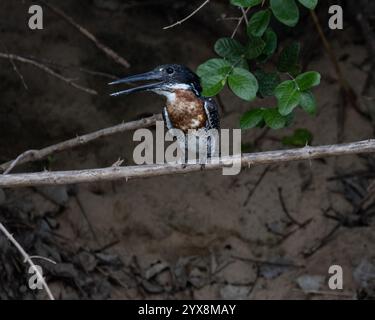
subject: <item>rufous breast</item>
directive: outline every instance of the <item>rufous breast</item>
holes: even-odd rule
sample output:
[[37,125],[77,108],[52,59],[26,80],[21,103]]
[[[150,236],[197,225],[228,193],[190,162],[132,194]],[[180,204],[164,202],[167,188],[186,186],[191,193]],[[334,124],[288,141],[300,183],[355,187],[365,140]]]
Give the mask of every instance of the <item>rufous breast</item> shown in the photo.
[[169,100],[167,104],[167,109],[168,115],[174,127],[186,132],[190,129],[199,129],[204,127],[206,123],[207,119],[204,107],[204,101],[198,97],[192,92],[187,90],[176,90],[174,93],[174,99]]

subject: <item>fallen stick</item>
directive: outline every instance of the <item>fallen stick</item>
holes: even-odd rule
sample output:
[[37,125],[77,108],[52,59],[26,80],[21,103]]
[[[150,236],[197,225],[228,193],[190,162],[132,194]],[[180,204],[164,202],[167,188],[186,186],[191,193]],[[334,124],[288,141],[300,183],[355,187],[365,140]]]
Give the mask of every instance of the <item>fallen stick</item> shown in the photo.
[[37,276],[38,279],[45,289],[48,296],[50,300],[55,300],[53,295],[52,294],[50,289],[43,276],[33,262],[31,258],[26,252],[23,248],[12,235],[12,234],[8,232],[8,231],[2,223],[0,223],[0,230],[8,239],[17,249],[20,252],[24,259],[24,262],[27,262],[32,268],[35,272]]
[[214,158],[202,168],[202,164],[171,164],[147,165],[120,167],[113,167],[101,169],[78,170],[78,171],[45,172],[22,174],[16,174],[0,175],[0,188],[41,186],[44,185],[59,185],[107,181],[124,179],[125,180],[139,178],[186,173],[204,170],[216,170],[233,165],[250,166],[269,164],[277,164],[281,162],[285,162],[303,160],[308,160],[326,157],[375,152],[375,139],[337,145],[332,145],[312,147],[308,146],[298,149],[281,150],[248,154],[244,154],[240,157],[232,157]]
[[112,127],[107,128],[91,133],[73,138],[63,142],[38,150],[29,150],[24,152],[15,159],[7,162],[0,165],[0,170],[7,174],[17,166],[28,162],[41,160],[53,154],[69,149],[86,144],[100,138],[107,137],[119,133],[132,130],[149,127],[155,124],[157,120],[162,120],[161,113],[156,115],[142,119],[120,124]]

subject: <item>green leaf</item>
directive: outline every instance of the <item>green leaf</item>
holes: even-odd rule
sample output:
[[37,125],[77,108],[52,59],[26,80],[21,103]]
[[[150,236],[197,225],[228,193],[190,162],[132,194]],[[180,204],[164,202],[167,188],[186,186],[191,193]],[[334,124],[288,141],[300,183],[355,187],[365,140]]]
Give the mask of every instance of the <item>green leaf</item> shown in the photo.
[[313,139],[313,136],[311,132],[306,129],[296,129],[293,134],[294,135],[283,137],[282,142],[284,145],[300,147],[305,147],[306,145],[310,145]]
[[272,12],[277,19],[284,24],[290,27],[295,27],[299,20],[299,11],[298,7],[295,2],[295,0],[271,0],[270,3]]
[[253,128],[260,124],[262,122],[263,118],[263,109],[257,108],[258,109],[253,109],[247,112],[241,117],[240,122],[240,128],[243,129],[248,129]]
[[229,57],[225,59],[234,67],[237,67],[242,68],[248,70],[249,68],[249,66],[246,59],[244,58],[233,57]]
[[263,52],[265,55],[269,56],[273,55],[277,48],[277,36],[275,32],[270,28],[268,28],[265,32],[263,38],[265,45]]
[[280,129],[285,127],[286,123],[286,117],[280,114],[277,108],[268,108],[270,109],[265,109],[263,114],[266,125],[273,129]]
[[286,81],[277,86],[275,90],[275,94],[278,100],[278,109],[281,115],[285,116],[291,113],[295,107],[297,107],[299,103],[301,94],[295,82],[290,80],[291,81]]
[[214,96],[220,92],[226,84],[226,80],[223,76],[219,75],[213,76],[215,75],[208,77],[201,78],[201,83],[203,89],[202,94],[202,95],[206,97],[210,97]]
[[246,58],[252,60],[250,59],[254,59],[260,56],[262,53],[264,49],[266,44],[261,38],[257,37],[250,37],[250,43],[247,45],[245,53]]
[[267,73],[261,70],[258,70],[254,72],[254,74],[258,80],[259,88],[259,93],[260,93],[262,97],[273,96],[276,88],[280,83],[280,78],[278,74],[279,73],[273,72],[275,73]]
[[289,74],[294,77],[296,77],[300,74],[302,70],[302,66],[299,64],[297,64],[290,68]]
[[261,0],[230,0],[230,2],[233,6],[234,5],[247,8],[248,7],[252,7],[257,5],[261,3],[263,1]]
[[240,68],[234,68],[232,72],[228,78],[228,82],[229,86],[234,93],[239,97],[243,99],[248,101],[253,100],[256,96],[258,89],[258,83],[254,75],[248,71],[244,69]]
[[305,92],[302,92],[301,95],[299,103],[303,110],[312,115],[315,115],[316,113],[316,101],[314,95],[309,91]]
[[300,3],[307,8],[311,10],[314,10],[316,7],[318,3],[318,0],[299,0]]
[[280,55],[277,68],[281,72],[287,73],[286,72],[293,74],[294,73],[295,73],[299,58],[300,52],[300,44],[297,42],[293,42],[288,46],[283,49]]
[[223,59],[210,59],[198,67],[197,72],[198,76],[202,78],[202,77],[216,75],[223,75],[228,74],[231,68],[231,64],[225,60]]
[[270,10],[266,9],[268,10],[262,10],[256,13],[250,18],[248,26],[247,31],[248,34],[256,37],[262,37],[266,30],[270,22],[271,14]]
[[216,41],[214,48],[215,52],[220,56],[225,58],[230,57],[239,57],[243,54],[244,54],[245,49],[243,45],[236,40],[231,38],[221,38]]
[[298,86],[301,91],[305,91],[315,86],[317,86],[320,84],[321,76],[318,72],[312,71],[308,72],[307,72],[300,75],[295,79]]
[[213,96],[217,94],[222,90],[226,83],[227,78],[231,70],[231,64],[223,59],[211,59],[198,67],[197,72],[198,75],[201,79],[201,83],[203,90],[202,94],[208,97]]

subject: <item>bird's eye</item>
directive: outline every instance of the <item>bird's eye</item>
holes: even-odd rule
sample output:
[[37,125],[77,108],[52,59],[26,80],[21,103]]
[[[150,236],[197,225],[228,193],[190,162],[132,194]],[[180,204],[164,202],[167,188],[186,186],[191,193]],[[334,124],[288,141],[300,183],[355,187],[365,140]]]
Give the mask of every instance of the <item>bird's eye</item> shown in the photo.
[[166,70],[167,74],[171,75],[172,74],[174,73],[174,69],[172,67],[168,67]]

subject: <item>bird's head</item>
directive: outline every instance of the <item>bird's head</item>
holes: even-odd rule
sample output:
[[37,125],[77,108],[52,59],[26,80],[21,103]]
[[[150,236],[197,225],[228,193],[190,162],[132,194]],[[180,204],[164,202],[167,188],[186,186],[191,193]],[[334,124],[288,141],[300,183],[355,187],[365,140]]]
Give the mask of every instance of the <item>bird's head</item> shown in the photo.
[[200,81],[198,76],[188,68],[182,65],[176,64],[168,64],[156,67],[155,69],[149,72],[131,76],[109,83],[111,85],[115,85],[125,83],[132,83],[142,81],[148,82],[147,83],[131,88],[111,94],[111,96],[115,96],[143,91],[151,91],[168,97],[176,91],[174,90],[192,90],[198,97],[201,93],[202,89],[200,85]]

